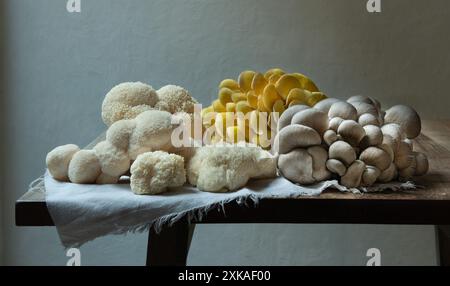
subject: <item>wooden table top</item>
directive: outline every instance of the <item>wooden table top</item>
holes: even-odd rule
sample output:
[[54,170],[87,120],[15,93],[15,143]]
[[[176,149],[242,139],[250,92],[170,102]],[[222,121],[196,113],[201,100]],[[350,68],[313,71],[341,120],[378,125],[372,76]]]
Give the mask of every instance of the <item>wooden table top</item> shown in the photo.
[[[350,223],[403,224],[450,224],[450,120],[425,120],[423,124],[422,133],[414,142],[414,150],[426,153],[430,162],[430,170],[428,174],[414,179],[415,183],[422,188],[407,191],[374,193],[360,195],[329,190],[319,196],[311,197],[305,196],[294,199],[263,199],[257,206],[241,207],[234,203],[226,204],[225,213],[215,210],[209,212],[200,223]],[[45,201],[45,194],[41,192],[26,192],[16,203],[16,226],[37,226],[54,225],[48,212]]]

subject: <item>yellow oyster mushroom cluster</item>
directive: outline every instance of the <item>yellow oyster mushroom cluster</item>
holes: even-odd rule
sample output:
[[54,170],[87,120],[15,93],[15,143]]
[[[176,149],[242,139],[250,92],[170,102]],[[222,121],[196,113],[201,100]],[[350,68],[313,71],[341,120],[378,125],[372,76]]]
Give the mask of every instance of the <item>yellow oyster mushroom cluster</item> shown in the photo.
[[[237,80],[231,79],[225,79],[219,84],[218,98],[209,106],[202,110],[203,124],[205,128],[215,126],[215,134],[212,139],[213,143],[224,141],[235,143],[244,140],[265,147],[270,144],[270,140],[276,128],[277,119],[286,109],[295,105],[306,105],[311,107],[327,97],[321,92],[313,81],[305,75],[298,73],[288,73],[278,68],[273,68],[263,74],[258,72],[248,70],[241,72]],[[236,118],[236,112],[246,116],[240,123]]]

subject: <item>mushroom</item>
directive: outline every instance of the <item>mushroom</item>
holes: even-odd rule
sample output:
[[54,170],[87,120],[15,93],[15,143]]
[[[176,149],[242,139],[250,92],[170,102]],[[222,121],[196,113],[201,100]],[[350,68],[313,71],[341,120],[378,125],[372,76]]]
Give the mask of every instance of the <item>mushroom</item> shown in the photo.
[[368,165],[369,165],[373,166],[377,168],[381,171],[383,171],[388,168],[391,162],[389,154],[385,151],[384,150],[377,147],[369,147],[366,149],[360,154],[359,159]]
[[350,145],[354,146],[358,146],[361,141],[365,135],[365,131],[364,131],[363,127],[356,122],[352,120],[344,120],[339,126],[337,132],[341,137],[344,141],[348,142]]
[[297,113],[303,110],[311,108],[309,106],[303,105],[295,105],[291,107],[290,107],[282,113],[278,121],[277,129],[278,132],[283,128],[291,124],[292,117]]
[[280,155],[278,159],[278,167],[280,172],[282,176],[293,182],[301,184],[311,184],[315,182],[313,175],[313,159],[307,151],[303,149],[295,149],[288,153]]
[[373,166],[370,166],[366,165],[366,167],[363,173],[362,178],[362,182],[361,182],[363,186],[370,186],[374,184],[379,176],[380,176],[381,172],[379,169]]
[[413,153],[412,150],[411,145],[410,145],[404,141],[400,141],[396,152],[395,153],[394,159],[394,163],[399,170],[405,169],[405,168],[409,167],[414,159]]
[[340,161],[335,159],[330,159],[326,161],[326,166],[329,171],[338,175],[341,177],[344,176],[347,170],[346,166]]
[[399,179],[403,181],[411,179],[414,176],[416,172],[416,160],[414,159],[410,165],[406,168],[399,170]]
[[398,173],[397,169],[393,163],[391,163],[387,169],[381,172],[381,173],[377,179],[378,181],[382,183],[386,183],[391,181],[395,179],[397,177]]
[[341,177],[341,184],[346,187],[349,188],[355,188],[359,186],[360,186],[363,173],[365,169],[365,163],[359,160],[355,160],[350,166],[347,170],[347,171],[345,175]]
[[394,152],[391,146],[392,145],[390,145],[386,143],[383,143],[377,146],[381,149],[388,153],[390,160],[391,163],[393,163],[395,156]]
[[331,118],[339,117],[343,119],[350,120],[356,120],[357,118],[357,112],[355,108],[350,104],[346,102],[340,101],[342,102],[337,102],[333,104],[330,108],[328,113],[328,117]]
[[77,153],[81,149],[77,145],[71,144],[66,145],[58,146],[48,153],[46,157],[46,164],[48,169],[51,176],[57,180],[62,181],[69,181],[68,172],[69,164],[72,159],[73,155]]
[[309,127],[301,125],[296,124],[292,124],[284,128],[276,135],[275,140],[275,145],[274,149],[275,153],[285,154],[289,152],[295,148],[303,148],[321,144],[321,138],[319,134],[313,129]]
[[93,150],[81,150],[74,154],[70,162],[68,170],[68,176],[71,182],[81,184],[90,184],[95,182],[97,178],[101,173],[101,166],[98,158]]
[[359,95],[355,95],[357,96],[351,96],[347,101],[347,102],[352,103],[357,102],[361,102],[366,103],[372,105],[378,109],[379,111],[381,108],[381,106],[378,100],[375,99],[367,96]]
[[358,119],[362,114],[371,114],[377,118],[379,117],[379,113],[376,107],[372,104],[367,103],[358,101],[356,102],[350,102],[355,108],[357,111],[357,115]]
[[358,122],[361,126],[372,125],[380,126],[380,123],[378,118],[372,114],[368,113],[364,113],[366,114],[362,114],[358,119]]
[[338,128],[340,125],[340,124],[345,120],[339,117],[336,117],[329,120],[328,128],[336,132],[337,132]]
[[332,159],[336,159],[340,161],[346,165],[347,166],[351,165],[356,159],[356,155],[355,151],[352,147],[351,145],[344,141],[335,141],[330,147],[328,153],[329,151],[329,158]]
[[314,108],[319,110],[327,114],[328,114],[330,108],[334,103],[338,102],[342,101],[341,100],[334,98],[327,98],[319,102],[315,105],[314,104]]
[[416,165],[415,176],[421,176],[427,173],[429,168],[429,165],[428,160],[425,154],[418,152],[414,152],[415,162],[416,160]]
[[[383,135],[389,135],[393,140],[393,141],[389,143],[392,144],[392,148],[394,152],[395,153],[398,147],[400,141],[404,140],[405,139],[405,135],[400,125],[399,125],[395,123],[390,123],[382,126],[381,128]],[[383,141],[386,140],[390,140],[388,139],[384,139]]]
[[410,139],[416,138],[420,134],[421,130],[421,120],[419,116],[416,111],[412,108],[408,106],[404,105],[397,105],[392,107],[386,111],[386,115],[384,117],[385,123],[396,123],[401,126],[406,133],[406,137]]
[[297,124],[306,126],[311,128],[318,132],[321,137],[322,137],[324,133],[328,128],[328,118],[325,113],[315,109],[311,108],[309,109],[303,110],[297,113],[292,117],[291,124]]
[[327,152],[323,147],[319,146],[308,147],[307,151],[311,156],[313,160],[312,159],[313,165],[313,177],[317,182],[325,180],[329,178],[331,174],[330,173],[327,169],[326,166],[326,162],[328,157],[328,153]]
[[383,139],[383,135],[380,128],[378,126],[372,125],[367,125],[363,127],[365,131],[366,136],[362,139],[361,145],[363,145],[363,147],[375,146],[381,144]]
[[335,131],[330,129],[330,130],[325,131],[324,135],[323,136],[324,142],[329,146],[334,143],[334,142],[338,140],[338,137]]

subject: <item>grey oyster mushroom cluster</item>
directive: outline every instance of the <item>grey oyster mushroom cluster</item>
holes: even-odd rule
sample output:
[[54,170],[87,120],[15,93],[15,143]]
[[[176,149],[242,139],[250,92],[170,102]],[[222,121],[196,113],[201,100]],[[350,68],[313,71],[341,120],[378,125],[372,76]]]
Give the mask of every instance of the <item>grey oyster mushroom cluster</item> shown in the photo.
[[350,188],[367,187],[377,183],[385,183],[397,180],[403,181],[426,174],[428,170],[428,160],[425,154],[413,151],[413,140],[421,133],[421,121],[419,116],[413,108],[403,105],[396,105],[383,112],[378,100],[365,96],[354,96],[345,101],[334,98],[325,99],[312,107],[301,105],[297,105],[289,108],[280,116],[277,127],[278,131],[272,146],[272,153],[279,155],[277,164],[280,175],[293,182],[305,185],[317,183],[335,177],[339,179],[341,185]]

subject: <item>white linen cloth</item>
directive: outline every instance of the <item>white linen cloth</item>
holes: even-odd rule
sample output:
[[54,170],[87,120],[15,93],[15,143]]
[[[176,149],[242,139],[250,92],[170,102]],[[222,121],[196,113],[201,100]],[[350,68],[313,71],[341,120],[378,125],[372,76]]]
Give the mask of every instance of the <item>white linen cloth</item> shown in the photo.
[[[260,198],[291,198],[306,195],[318,195],[327,188],[334,187],[341,191],[360,192],[355,189],[349,190],[339,185],[337,180],[322,182],[313,186],[298,186],[281,177],[273,179],[257,180],[250,181],[247,186],[237,191],[228,193],[213,193],[203,192],[191,186],[186,186],[172,189],[168,192],[158,195],[147,196],[135,195],[131,190],[129,184],[101,185],[84,185],[55,181],[47,171],[44,177],[47,207],[59,234],[62,244],[66,247],[78,247],[85,243],[98,237],[110,234],[123,234],[128,232],[145,231],[154,226],[157,231],[165,224],[170,224],[187,215],[189,220],[194,216],[201,221],[201,215],[213,208],[221,208],[226,202],[235,201],[244,206],[249,200],[256,204]],[[393,190],[414,188],[414,184],[408,182],[383,185],[365,191],[377,191],[387,189]]]

